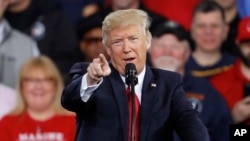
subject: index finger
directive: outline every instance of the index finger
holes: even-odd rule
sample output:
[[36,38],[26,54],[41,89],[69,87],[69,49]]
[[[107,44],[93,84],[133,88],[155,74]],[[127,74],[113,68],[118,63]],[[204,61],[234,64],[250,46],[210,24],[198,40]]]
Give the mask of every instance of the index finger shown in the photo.
[[99,57],[102,64],[103,62],[103,65],[108,65],[108,61],[107,60],[103,54],[99,54]]

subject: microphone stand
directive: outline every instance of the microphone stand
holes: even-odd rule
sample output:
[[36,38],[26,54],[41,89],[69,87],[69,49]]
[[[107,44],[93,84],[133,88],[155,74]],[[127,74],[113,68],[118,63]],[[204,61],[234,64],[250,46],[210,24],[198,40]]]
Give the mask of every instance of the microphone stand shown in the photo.
[[135,137],[135,124],[136,118],[135,113],[136,115],[135,110],[135,92],[134,88],[135,86],[135,82],[137,78],[133,77],[131,83],[131,91],[132,105],[132,116],[131,131],[130,129],[131,132],[130,141],[134,141]]

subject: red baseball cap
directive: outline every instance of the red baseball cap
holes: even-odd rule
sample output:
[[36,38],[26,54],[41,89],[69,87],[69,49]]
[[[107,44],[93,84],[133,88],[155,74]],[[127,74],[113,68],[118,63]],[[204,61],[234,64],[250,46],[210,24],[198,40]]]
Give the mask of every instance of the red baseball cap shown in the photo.
[[238,31],[237,40],[240,42],[246,40],[250,40],[250,17],[248,17],[241,19],[241,20],[238,26]]

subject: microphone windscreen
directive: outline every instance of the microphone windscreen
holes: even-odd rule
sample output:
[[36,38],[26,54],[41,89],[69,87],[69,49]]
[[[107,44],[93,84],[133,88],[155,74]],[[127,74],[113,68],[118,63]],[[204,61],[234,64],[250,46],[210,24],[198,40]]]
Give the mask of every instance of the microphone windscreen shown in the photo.
[[126,64],[125,69],[126,73],[128,70],[135,70],[136,72],[136,68],[134,64],[132,63],[127,63],[129,64]]
[[125,67],[125,76],[126,76],[125,80],[127,85],[133,85],[138,83],[136,75],[137,73],[135,65],[132,63],[128,63]]

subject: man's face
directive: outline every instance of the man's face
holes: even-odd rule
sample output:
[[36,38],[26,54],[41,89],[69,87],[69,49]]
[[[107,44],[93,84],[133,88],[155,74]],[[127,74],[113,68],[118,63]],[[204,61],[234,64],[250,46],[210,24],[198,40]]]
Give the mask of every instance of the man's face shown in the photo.
[[196,45],[196,49],[203,50],[201,51],[208,52],[215,52],[219,51],[222,43],[225,39],[227,35],[227,27],[223,20],[221,13],[218,11],[213,11],[211,12],[205,13],[199,12],[194,15],[191,32],[192,37],[194,40]]
[[132,26],[128,26],[121,28],[115,28],[108,33],[107,45],[106,49],[111,59],[113,65],[120,74],[125,75],[125,68],[126,64],[131,63],[135,64],[138,73],[140,73],[143,69],[145,65],[146,59],[146,52],[150,45],[150,42],[147,37],[145,31],[141,26],[135,25],[130,25]]
[[245,42],[241,43],[240,44],[239,46],[241,54],[245,62],[245,66],[246,64],[250,69],[250,41]]
[[181,68],[183,68],[186,62],[188,57],[189,57],[190,51],[187,41],[179,41],[174,34],[165,34],[158,38],[154,38],[152,44],[152,45],[149,51],[153,65],[154,67],[172,71],[176,72]]
[[105,49],[102,44],[102,31],[101,27],[97,27],[97,28],[92,29],[84,34],[83,38],[80,43],[80,49],[83,53],[84,54],[86,59],[85,61],[91,61],[95,58],[99,57],[99,54],[102,53],[103,53],[108,61],[109,58],[107,54]]
[[133,4],[133,3],[139,1],[137,0],[112,0],[113,5],[115,5],[115,6],[120,8],[118,9],[126,9],[130,8]]
[[222,7],[224,8],[222,9],[228,10],[226,9],[230,9],[235,6],[236,6],[236,0],[213,0],[215,1]]

